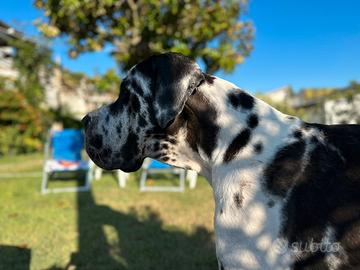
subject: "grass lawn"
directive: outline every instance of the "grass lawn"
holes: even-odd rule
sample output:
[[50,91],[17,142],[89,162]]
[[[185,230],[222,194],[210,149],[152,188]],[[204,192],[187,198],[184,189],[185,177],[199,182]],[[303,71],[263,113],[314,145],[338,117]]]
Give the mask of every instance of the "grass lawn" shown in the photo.
[[[213,234],[213,202],[210,186],[201,177],[195,190],[187,190],[183,193],[140,193],[138,185],[139,175],[133,173],[125,189],[119,189],[115,180],[111,174],[105,174],[101,180],[93,182],[91,192],[40,195],[40,171],[42,166],[41,154],[0,159],[0,269],[125,269],[168,270],[217,269],[217,264],[215,254]],[[8,173],[14,173],[16,178],[9,178]]]

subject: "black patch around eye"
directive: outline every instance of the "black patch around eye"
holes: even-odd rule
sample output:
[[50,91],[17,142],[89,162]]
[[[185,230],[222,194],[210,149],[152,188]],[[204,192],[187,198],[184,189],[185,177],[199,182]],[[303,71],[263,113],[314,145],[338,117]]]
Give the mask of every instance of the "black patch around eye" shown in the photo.
[[214,83],[215,77],[209,74],[205,73],[203,73],[205,80],[208,84],[212,85]]
[[263,149],[263,145],[262,142],[259,142],[255,144],[254,147],[254,151],[258,154],[260,154],[261,153]]
[[241,208],[242,207],[243,199],[242,195],[238,192],[234,194],[234,201],[235,205],[237,208]]
[[293,136],[298,139],[301,139],[303,136],[303,134],[301,130],[296,130],[293,132]]
[[247,120],[247,123],[249,127],[250,128],[252,129],[257,127],[259,122],[258,117],[257,115],[252,113],[252,115],[251,113]]
[[226,163],[232,160],[239,151],[247,145],[250,140],[251,134],[251,133],[250,129],[246,128],[247,129],[242,130],[233,140],[227,149],[224,156],[224,162],[226,162]]
[[166,156],[162,158],[162,161],[167,162],[170,158]]
[[230,93],[228,96],[229,101],[232,106],[237,109],[239,107],[244,108],[242,109],[250,110],[254,107],[255,103],[255,102],[254,98],[250,95],[238,89],[235,91]]
[[103,144],[103,139],[102,135],[97,134],[90,138],[89,144],[95,148],[97,149],[101,149]]

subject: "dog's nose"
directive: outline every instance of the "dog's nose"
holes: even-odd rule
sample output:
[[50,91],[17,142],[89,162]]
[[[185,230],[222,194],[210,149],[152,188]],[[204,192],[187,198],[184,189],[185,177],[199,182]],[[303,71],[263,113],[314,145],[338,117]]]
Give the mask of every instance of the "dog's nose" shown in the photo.
[[86,115],[81,121],[85,128],[88,126],[91,121],[91,117],[88,115]]

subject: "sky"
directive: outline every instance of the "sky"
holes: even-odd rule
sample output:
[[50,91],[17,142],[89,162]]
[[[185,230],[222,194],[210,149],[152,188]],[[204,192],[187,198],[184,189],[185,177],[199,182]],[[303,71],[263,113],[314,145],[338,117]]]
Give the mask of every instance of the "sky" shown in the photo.
[[[251,0],[246,18],[252,20],[256,29],[255,34],[254,49],[249,57],[229,75],[219,71],[216,75],[232,82],[240,87],[254,93],[270,91],[287,85],[291,86],[296,90],[307,87],[344,87],[352,80],[360,80],[360,19],[360,0],[345,0],[341,1],[331,0]],[[109,49],[102,52],[84,54],[74,60],[67,57],[67,47],[65,41],[59,39],[53,43],[54,58],[60,58],[63,66],[70,70],[84,72],[90,75],[103,73],[110,68],[116,68],[116,63],[109,55]],[[36,29],[31,22],[42,15],[42,12],[33,7],[31,0],[0,1],[0,19],[23,31],[28,35],[37,35]]]

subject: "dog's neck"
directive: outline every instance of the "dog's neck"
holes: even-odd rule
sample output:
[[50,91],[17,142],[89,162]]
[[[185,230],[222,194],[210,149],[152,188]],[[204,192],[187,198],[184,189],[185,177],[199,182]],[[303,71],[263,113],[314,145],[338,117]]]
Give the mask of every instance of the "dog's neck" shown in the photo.
[[[296,140],[292,134],[302,126],[303,122],[296,118],[283,114],[264,102],[239,90],[236,86],[226,81],[217,78],[213,82],[202,85],[187,103],[182,116],[187,123],[184,133],[193,135],[190,139],[185,134],[192,150],[188,159],[193,161],[194,169],[198,170],[207,178],[213,189],[216,207],[215,212],[215,230],[219,240],[217,244],[219,257],[226,256],[222,259],[227,262],[228,266],[242,264],[249,267],[260,265],[286,266],[290,257],[277,254],[269,254],[275,250],[270,246],[278,240],[281,227],[281,209],[285,198],[275,197],[264,191],[263,177],[266,166],[273,158],[278,149]],[[273,263],[257,261],[251,256],[251,252],[259,253],[258,242],[262,242],[264,257],[272,256]],[[223,250],[227,250],[227,254],[221,254]],[[240,263],[241,258],[245,261]]]
[[[190,148],[194,150],[190,155],[189,159],[195,162],[186,165],[200,172],[213,184],[214,170],[219,167],[229,170],[238,170],[247,165],[267,162],[278,146],[285,143],[288,139],[288,135],[303,123],[299,119],[283,114],[264,102],[239,90],[235,85],[219,78],[210,83],[205,83],[201,85],[195,94],[189,99],[181,116],[187,121],[187,125],[184,131],[184,139],[186,136]],[[233,94],[235,99],[240,92],[247,96],[240,96],[239,98],[247,98],[252,99],[253,104],[232,104],[231,98]],[[190,139],[188,134],[191,134]]]

